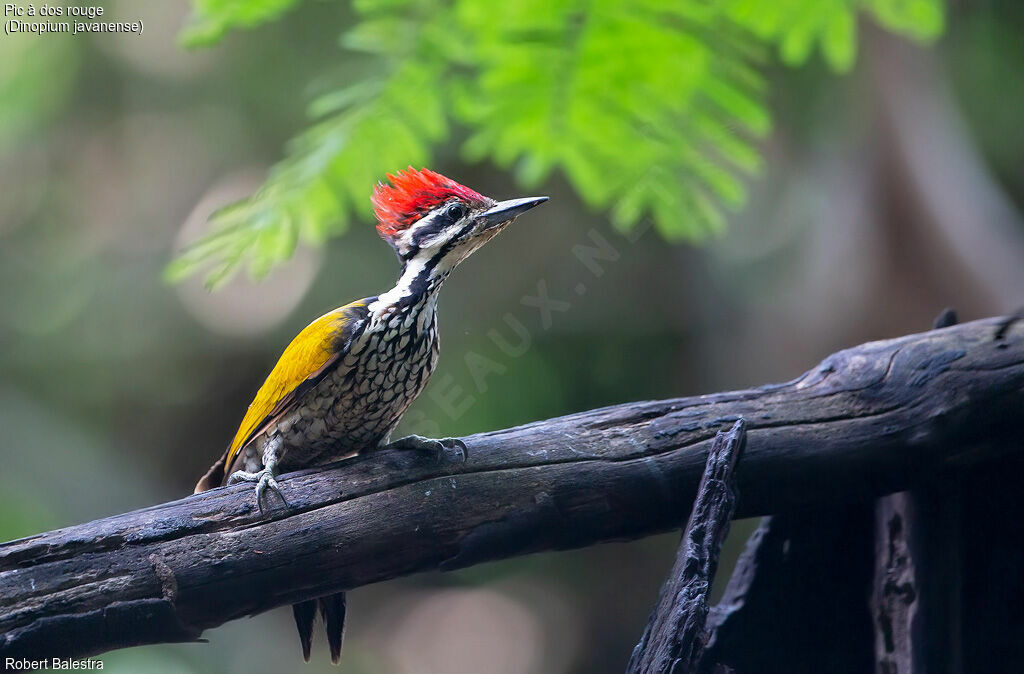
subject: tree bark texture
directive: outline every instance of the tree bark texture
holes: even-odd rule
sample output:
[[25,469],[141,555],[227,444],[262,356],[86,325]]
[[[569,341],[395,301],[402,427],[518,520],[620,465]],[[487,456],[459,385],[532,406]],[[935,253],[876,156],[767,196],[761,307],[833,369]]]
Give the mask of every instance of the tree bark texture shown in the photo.
[[719,432],[711,448],[688,522],[683,534],[673,567],[660,592],[658,603],[628,665],[627,674],[696,674],[708,637],[705,626],[708,613],[708,596],[716,573],[721,546],[728,532],[736,501],[734,470],[745,445],[745,422],[741,419],[727,432]]
[[80,656],[132,645],[197,639],[205,629],[278,606],[430,569],[454,569],[531,552],[582,547],[605,541],[629,539],[681,528],[716,433],[741,418],[747,421],[747,449],[735,475],[742,498],[737,515],[748,516],[855,501],[897,491],[979,461],[1020,451],[1024,419],[1024,325],[1013,324],[996,340],[1000,319],[990,319],[864,345],[834,354],[792,382],[727,393],[619,405],[464,438],[469,459],[438,462],[407,452],[383,451],[319,469],[284,476],[280,483],[290,506],[259,515],[250,485],[234,486],[0,545],[0,656]]

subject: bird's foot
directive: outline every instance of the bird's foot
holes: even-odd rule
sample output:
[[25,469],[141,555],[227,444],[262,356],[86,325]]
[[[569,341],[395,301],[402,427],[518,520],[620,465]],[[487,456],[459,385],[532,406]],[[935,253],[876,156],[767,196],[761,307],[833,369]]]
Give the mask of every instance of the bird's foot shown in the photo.
[[255,482],[256,500],[261,513],[264,513],[263,496],[268,488],[277,496],[285,507],[290,507],[282,493],[279,485],[276,480],[277,472],[276,464],[272,463],[259,471],[255,472],[249,472],[240,470],[232,473],[228,480],[228,485],[240,482]]
[[445,453],[449,451],[457,451],[463,463],[468,459],[468,450],[465,443],[460,438],[452,438],[432,439],[417,435],[408,435],[392,442],[385,447],[392,449],[410,450],[428,453],[439,462],[443,461]]

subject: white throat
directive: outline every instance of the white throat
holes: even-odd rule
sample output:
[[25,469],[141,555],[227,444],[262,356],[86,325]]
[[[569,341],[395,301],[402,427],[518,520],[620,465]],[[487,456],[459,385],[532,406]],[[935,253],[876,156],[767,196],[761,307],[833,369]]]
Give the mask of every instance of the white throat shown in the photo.
[[438,289],[454,267],[453,262],[449,259],[441,258],[433,267],[428,269],[430,260],[424,257],[416,257],[405,263],[402,274],[392,289],[378,296],[377,300],[368,307],[371,313],[379,313],[391,307],[417,305],[421,302],[432,305],[436,304]]

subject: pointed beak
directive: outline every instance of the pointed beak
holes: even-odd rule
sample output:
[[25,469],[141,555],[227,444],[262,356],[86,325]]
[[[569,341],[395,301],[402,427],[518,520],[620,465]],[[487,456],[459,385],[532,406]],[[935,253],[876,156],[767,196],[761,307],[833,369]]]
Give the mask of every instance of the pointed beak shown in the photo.
[[477,217],[482,227],[477,231],[483,231],[510,221],[521,214],[548,200],[547,196],[514,199],[502,201]]

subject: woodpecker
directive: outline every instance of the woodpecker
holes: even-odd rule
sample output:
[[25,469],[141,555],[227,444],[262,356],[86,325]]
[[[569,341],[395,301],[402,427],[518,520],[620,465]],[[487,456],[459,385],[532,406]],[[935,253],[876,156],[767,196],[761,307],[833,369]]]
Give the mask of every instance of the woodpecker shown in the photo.
[[[439,453],[462,444],[450,438],[435,440],[412,435],[389,444],[391,434],[411,403],[423,391],[439,357],[437,302],[440,288],[457,265],[497,234],[522,213],[548,200],[545,196],[496,201],[431,170],[410,168],[388,176],[390,184],[377,183],[372,199],[379,234],[397,253],[402,269],[395,287],[381,295],[360,299],[315,319],[291,341],[258,391],[226,452],[197,483],[195,493],[238,481],[253,482],[260,510],[268,488],[287,505],[276,479],[280,472],[313,466],[383,446]],[[340,658],[346,611],[344,592],[295,604],[293,610],[305,661],[309,661],[314,620],[319,612],[325,623],[333,664]]]

